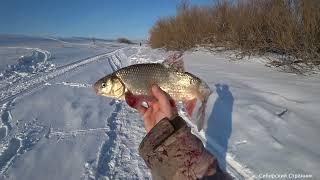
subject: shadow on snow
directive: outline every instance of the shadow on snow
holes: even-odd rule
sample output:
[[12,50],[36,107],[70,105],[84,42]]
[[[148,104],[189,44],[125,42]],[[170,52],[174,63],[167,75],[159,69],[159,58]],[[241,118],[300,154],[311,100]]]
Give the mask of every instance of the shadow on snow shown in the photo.
[[206,146],[217,158],[221,169],[224,170],[226,169],[226,155],[228,147],[228,141],[230,137],[232,130],[232,114],[233,108],[234,98],[230,90],[228,85],[222,84],[216,84],[216,92],[218,96],[214,104],[212,112],[208,120],[207,124],[206,137],[207,141]]

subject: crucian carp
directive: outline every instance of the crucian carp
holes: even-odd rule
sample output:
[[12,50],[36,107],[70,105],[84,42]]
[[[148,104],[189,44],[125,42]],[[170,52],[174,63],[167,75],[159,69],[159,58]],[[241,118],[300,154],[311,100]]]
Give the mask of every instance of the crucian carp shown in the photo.
[[206,104],[209,97],[212,92],[207,84],[199,78],[192,74],[184,71],[182,55],[181,53],[176,53],[168,58],[162,63],[152,63],[136,64],[125,67],[118,70],[100,79],[94,84],[94,88],[98,96],[99,95],[124,100],[126,92],[132,94],[138,97],[142,101],[150,99],[151,95],[151,90],[152,85],[156,84],[163,90],[170,95],[175,102],[182,102],[190,118],[194,119],[193,116],[194,109],[198,100],[202,103],[201,104],[198,110],[196,118],[197,119],[196,124],[199,131],[203,128]]

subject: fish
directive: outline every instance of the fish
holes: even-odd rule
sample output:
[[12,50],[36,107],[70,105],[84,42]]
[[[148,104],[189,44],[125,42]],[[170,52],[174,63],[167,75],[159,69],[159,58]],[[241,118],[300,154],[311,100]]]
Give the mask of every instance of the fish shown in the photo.
[[[196,124],[199,132],[203,128],[204,124],[205,112],[207,101],[212,92],[209,86],[202,80],[198,77],[184,70],[183,63],[182,53],[175,53],[167,58],[163,63],[151,63],[135,64],[119,69],[112,73],[100,79],[93,85],[97,95],[104,96],[116,99],[125,100],[125,94],[131,94],[141,98],[141,100],[146,100],[152,98],[151,88],[155,83],[172,98],[176,102],[182,102],[183,105],[188,115],[192,119],[197,119]],[[198,101],[201,104],[195,118],[193,118],[193,113]]]

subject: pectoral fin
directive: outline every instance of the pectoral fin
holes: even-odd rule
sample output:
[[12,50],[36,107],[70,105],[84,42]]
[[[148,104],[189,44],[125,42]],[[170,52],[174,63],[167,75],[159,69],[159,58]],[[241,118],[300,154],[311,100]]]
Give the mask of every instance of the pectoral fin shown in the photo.
[[192,115],[197,102],[197,99],[195,98],[191,100],[187,100],[183,101],[183,103],[185,110],[186,110],[189,117],[192,118]]

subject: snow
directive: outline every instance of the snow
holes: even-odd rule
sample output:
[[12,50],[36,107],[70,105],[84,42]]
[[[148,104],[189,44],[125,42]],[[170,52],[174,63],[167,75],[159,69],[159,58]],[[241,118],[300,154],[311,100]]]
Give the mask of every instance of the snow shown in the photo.
[[230,164],[235,160],[241,163],[249,176],[257,176],[264,173],[283,173],[310,174],[314,177],[320,177],[318,169],[320,160],[320,146],[318,142],[320,122],[319,120],[320,114],[319,110],[320,96],[320,80],[319,75],[303,76],[275,71],[277,70],[265,66],[259,61],[252,59],[249,61],[230,61],[227,55],[222,53],[218,54],[212,54],[204,52],[189,52],[184,58],[187,70],[203,78],[215,93],[210,98],[208,104],[209,115],[206,131],[200,133],[209,149],[219,155],[220,165]]
[[[117,69],[131,64],[163,61],[167,55],[165,51],[157,49],[153,50],[146,46],[124,45],[109,41],[97,40],[93,43],[90,39],[80,38],[39,38],[20,36],[0,36],[0,74],[0,113],[1,117],[0,128],[0,167],[1,179],[146,179],[150,179],[149,171],[138,154],[138,146],[145,134],[141,117],[123,102],[97,96],[91,86],[96,80]],[[231,61],[227,53],[210,53],[203,50],[186,52],[184,56],[186,70],[204,79],[213,90],[207,105],[207,117],[206,126],[203,131],[197,132],[193,122],[185,117],[185,113],[181,109],[180,114],[184,116],[196,135],[201,139],[206,147],[217,156],[220,165],[238,179],[256,179],[261,174],[280,173],[311,174],[315,180],[320,176],[318,169],[320,160],[319,130],[320,79],[319,75],[302,76],[281,72],[265,66],[261,58],[253,57],[247,61]]]

